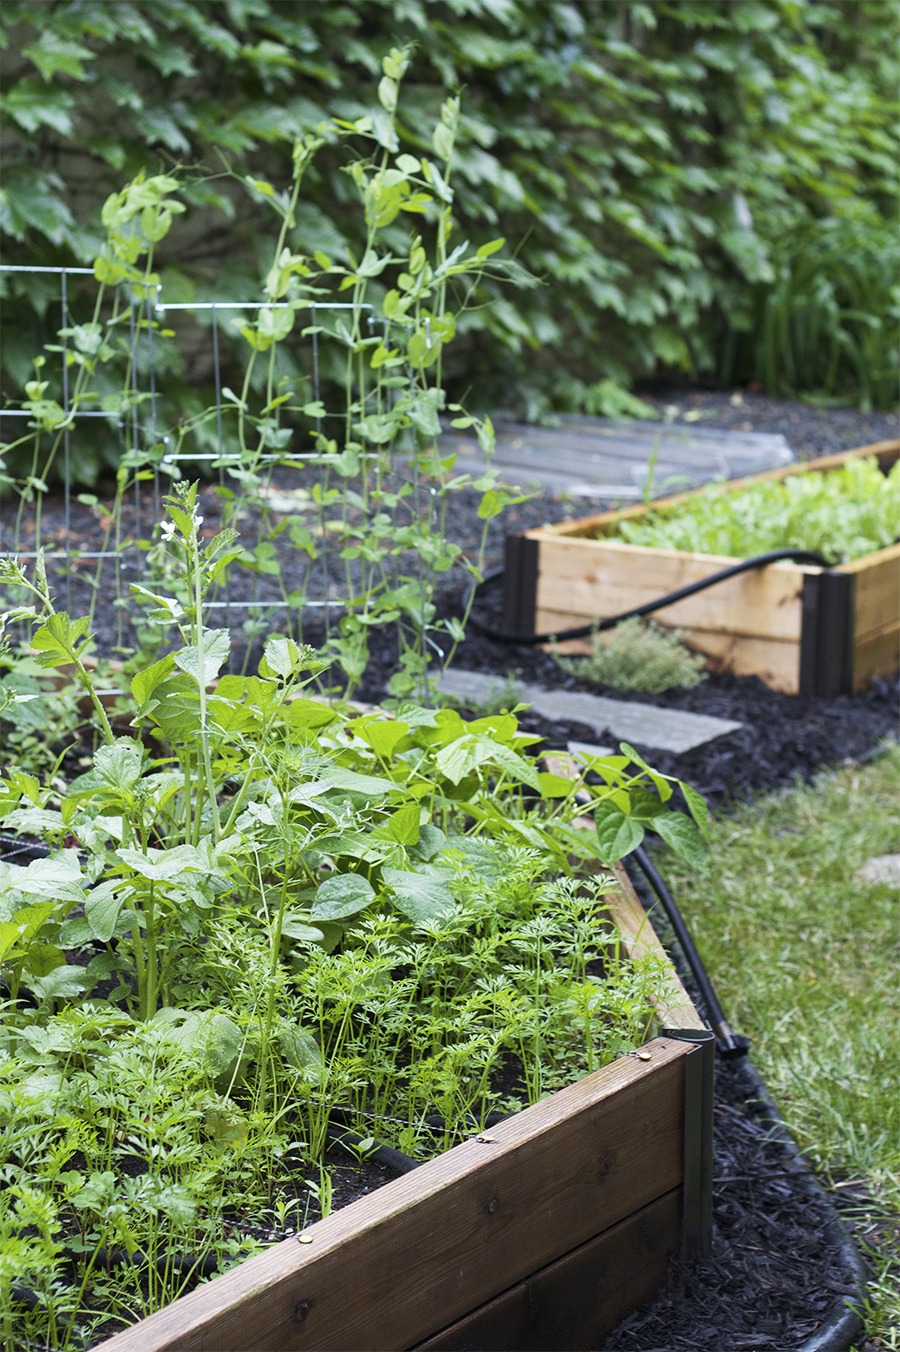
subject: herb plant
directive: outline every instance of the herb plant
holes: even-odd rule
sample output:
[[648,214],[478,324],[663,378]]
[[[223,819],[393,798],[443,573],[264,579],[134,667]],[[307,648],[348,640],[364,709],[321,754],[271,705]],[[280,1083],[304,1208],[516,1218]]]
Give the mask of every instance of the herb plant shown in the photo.
[[617,625],[608,635],[596,631],[591,638],[591,655],[570,655],[553,648],[552,654],[557,665],[564,671],[581,679],[616,690],[655,693],[674,688],[692,688],[704,680],[704,656],[692,652],[684,643],[679,630],[668,630],[654,623],[634,618]]
[[817,473],[814,466],[780,480],[762,480],[741,489],[729,489],[727,485],[710,485],[690,495],[675,508],[649,511],[643,517],[618,521],[615,533],[627,543],[707,553],[739,558],[777,548],[794,547],[819,551],[832,562],[850,561],[891,545],[900,538],[900,461],[883,475],[874,457],[863,457],[827,473]]

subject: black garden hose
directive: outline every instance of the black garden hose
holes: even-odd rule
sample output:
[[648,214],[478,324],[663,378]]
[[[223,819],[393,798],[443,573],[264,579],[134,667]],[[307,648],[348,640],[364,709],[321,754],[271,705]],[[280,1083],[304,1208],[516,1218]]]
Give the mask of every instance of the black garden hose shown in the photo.
[[[478,632],[496,643],[526,646],[589,637],[596,632],[607,630],[628,619],[645,616],[675,603],[737,575],[780,561],[790,561],[829,568],[833,565],[824,556],[814,551],[792,548],[785,548],[762,553],[737,562],[706,577],[621,613],[581,625],[548,633],[514,633],[498,630],[481,619],[471,610],[467,622]],[[481,582],[474,583],[467,599],[467,604],[503,578],[506,570],[500,567],[487,574]]]
[[[853,1237],[804,1156],[779,1110],[769,1098],[763,1082],[750,1062],[745,1060],[744,1067],[751,1082],[755,1102],[761,1110],[759,1119],[769,1126],[770,1138],[778,1141],[791,1163],[793,1176],[804,1193],[812,1200],[827,1202],[826,1230],[828,1237],[850,1274],[853,1292],[850,1298],[836,1303],[817,1331],[797,1348],[795,1352],[848,1352],[865,1330],[860,1310],[863,1304],[867,1282],[866,1267]],[[733,1033],[682,915],[669,890],[642,847],[638,847],[631,853],[663,907],[711,1021],[719,1054],[732,1059],[745,1055],[749,1047],[747,1039]]]
[[713,985],[682,915],[672,895],[642,846],[637,846],[632,854],[650,886],[662,905],[709,1015],[719,1054],[727,1058],[743,1057],[749,1049],[749,1040],[734,1033],[725,1015]]

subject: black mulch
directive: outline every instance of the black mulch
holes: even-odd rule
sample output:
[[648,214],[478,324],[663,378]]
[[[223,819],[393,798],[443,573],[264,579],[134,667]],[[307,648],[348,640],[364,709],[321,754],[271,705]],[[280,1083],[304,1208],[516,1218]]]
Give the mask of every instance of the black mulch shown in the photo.
[[[605,1345],[623,1352],[727,1352],[731,1349],[799,1349],[851,1290],[851,1276],[834,1245],[830,1202],[813,1196],[798,1177],[796,1160],[772,1134],[760,1112],[754,1078],[742,1064],[719,1063],[716,1094],[715,1242],[712,1260],[689,1272],[673,1266],[668,1287],[651,1307],[632,1314]],[[683,756],[649,753],[655,766],[690,782],[718,807],[810,777],[823,767],[863,760],[898,732],[898,680],[878,681],[861,696],[809,701],[772,692],[756,679],[714,676],[692,691],[640,697],[654,703],[738,720],[743,728]],[[895,415],[815,408],[745,392],[659,391],[647,395],[663,417],[746,431],[783,432],[798,456],[809,458],[900,436],[900,419]],[[550,658],[535,648],[500,646],[472,632],[458,653],[458,666],[572,688],[579,684],[561,675]],[[543,495],[512,508],[490,533],[488,566],[502,564],[504,533],[601,510],[611,504]],[[461,493],[451,513],[447,534],[468,550],[475,549],[474,498]],[[361,694],[377,700],[394,666],[394,647],[387,640],[375,643],[374,662]],[[577,725],[550,725],[525,714],[523,722],[556,746],[570,738],[597,742],[597,732]],[[487,595],[478,610],[485,620],[497,619],[496,600]],[[461,594],[448,592],[441,599],[446,610],[458,609]],[[45,527],[61,506],[50,501],[44,508]]]

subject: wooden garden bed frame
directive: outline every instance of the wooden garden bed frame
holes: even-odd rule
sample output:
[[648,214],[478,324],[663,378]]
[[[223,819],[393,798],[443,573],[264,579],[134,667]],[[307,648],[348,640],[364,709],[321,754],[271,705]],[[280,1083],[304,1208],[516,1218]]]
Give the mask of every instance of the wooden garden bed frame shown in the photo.
[[[760,676],[770,687],[787,693],[825,697],[859,692],[873,677],[893,675],[900,667],[900,543],[830,570],[785,561],[734,577],[665,608],[653,616],[660,624],[681,629],[689,646],[707,655],[713,668]],[[549,634],[593,622],[633,609],[729,566],[735,559],[627,544],[612,537],[619,521],[645,515],[647,507],[640,505],[510,537],[507,542],[503,626],[508,632]],[[779,480],[809,470],[826,473],[856,459],[874,455],[885,472],[900,457],[900,440],[892,440],[734,481],[734,489],[768,478]],[[702,489],[654,501],[654,510],[676,505]],[[559,644],[565,651],[590,651],[589,640],[573,640]]]
[[[489,1129],[303,1231],[303,1241],[285,1239],[99,1346],[105,1352],[387,1352],[414,1349],[566,1349],[593,1349],[624,1315],[657,1292],[673,1252],[690,1260],[707,1255],[711,1236],[713,1041],[670,967],[672,996],[657,1009],[664,1032],[646,1046]],[[617,869],[619,887],[608,900],[631,952],[665,954],[625,874]]]

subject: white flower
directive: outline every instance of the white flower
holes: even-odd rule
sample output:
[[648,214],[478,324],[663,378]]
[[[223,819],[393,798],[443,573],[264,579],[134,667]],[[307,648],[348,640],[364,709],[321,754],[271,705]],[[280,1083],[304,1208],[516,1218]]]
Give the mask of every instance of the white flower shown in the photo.
[[175,536],[175,527],[174,523],[167,521],[163,521],[160,526],[161,536],[162,540],[168,542],[173,540]]

